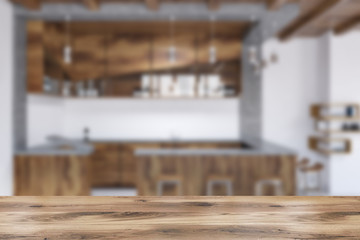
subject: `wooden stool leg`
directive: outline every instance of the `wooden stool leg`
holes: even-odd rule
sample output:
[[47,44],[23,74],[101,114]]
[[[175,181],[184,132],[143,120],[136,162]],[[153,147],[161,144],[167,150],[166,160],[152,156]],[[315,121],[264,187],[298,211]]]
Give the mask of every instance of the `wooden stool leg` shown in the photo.
[[232,196],[233,194],[233,189],[232,182],[225,180],[215,181],[211,180],[207,182],[207,196],[213,196],[213,188],[215,184],[220,184],[225,186],[226,190],[227,197],[228,196]]
[[182,196],[183,195],[183,191],[182,182],[179,181],[177,185],[178,189],[178,196]]
[[177,187],[177,194],[178,196],[182,196],[183,194],[182,182],[177,180],[172,180],[174,181],[158,181],[157,184],[157,195],[159,196],[163,196],[163,190],[165,183],[171,184]]
[[262,192],[263,184],[261,182],[257,182],[255,186],[255,195],[258,196],[262,196],[263,193]]
[[162,196],[163,194],[163,182],[162,181],[158,181],[157,184],[157,196]]
[[227,192],[228,197],[229,196],[233,196],[233,190],[232,183],[228,181],[226,182]]
[[207,184],[207,196],[212,196],[213,192],[213,182],[212,181],[208,181]]
[[277,182],[279,183],[275,184],[275,192],[276,196],[281,196],[285,195],[283,193],[283,184],[281,182]]
[[281,196],[284,194],[283,185],[282,181],[276,180],[268,180],[264,179],[266,180],[261,180],[257,182],[256,181],[255,188],[255,195],[258,196],[262,196],[263,194],[263,189],[265,185],[272,186],[273,186],[274,190],[276,196]]

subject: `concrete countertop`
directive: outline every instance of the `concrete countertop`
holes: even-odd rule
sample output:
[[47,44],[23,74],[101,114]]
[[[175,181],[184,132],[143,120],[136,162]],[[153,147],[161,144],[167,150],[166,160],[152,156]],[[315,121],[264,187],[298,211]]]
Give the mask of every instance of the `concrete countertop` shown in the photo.
[[90,142],[95,143],[219,143],[217,142],[226,143],[235,143],[242,142],[241,140],[233,139],[183,139],[179,138],[175,139],[128,139],[99,139],[93,138],[95,139],[90,139]]
[[58,138],[50,140],[49,144],[46,144],[38,146],[23,150],[19,150],[15,152],[15,155],[47,155],[56,156],[58,155],[63,156],[74,155],[79,156],[88,155],[93,152],[93,147],[91,143],[87,143],[83,141],[77,140],[71,140],[63,138]]
[[288,148],[264,141],[258,140],[245,140],[241,142],[245,142],[251,146],[251,148],[237,149],[169,149],[171,148],[164,149],[138,149],[135,153],[137,156],[156,155],[168,156],[173,155],[182,155],[180,156],[189,155],[223,155],[296,155],[296,152]]
[[[196,140],[176,139],[178,140],[162,139],[91,139],[88,143],[81,140],[74,140],[61,137],[50,137],[49,144],[39,146],[24,150],[20,150],[15,152],[16,155],[90,155],[93,151],[93,143],[150,143],[154,142],[167,143],[210,143],[214,142],[231,143],[242,142],[251,146],[251,148],[246,148],[240,149],[236,148],[222,149],[183,149],[179,148],[175,149],[170,148],[154,149],[137,149],[135,154],[140,156],[143,155],[260,155],[294,155],[297,153],[292,150],[269,142],[256,140],[245,140],[241,141],[237,140],[206,140],[202,139]],[[71,148],[67,148],[68,145]]]
[[[42,145],[23,150],[17,150],[14,155],[79,155],[90,155],[93,151],[93,144],[96,143],[198,143],[196,142],[205,143],[219,142],[226,143],[235,143],[240,141],[238,140],[230,140],[226,139],[222,140],[215,140],[193,139],[189,140],[185,139],[90,139],[89,142],[84,142],[84,140],[76,139],[69,139],[59,136],[51,136],[47,139],[49,140],[49,144]],[[72,149],[62,149],[63,146],[71,146]]]

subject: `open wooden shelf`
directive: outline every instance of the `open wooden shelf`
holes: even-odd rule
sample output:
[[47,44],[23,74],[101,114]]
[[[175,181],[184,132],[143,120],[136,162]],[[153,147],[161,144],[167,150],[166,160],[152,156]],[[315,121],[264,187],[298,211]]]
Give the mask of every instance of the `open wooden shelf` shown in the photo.
[[[360,105],[355,103],[335,103],[333,104],[315,104],[311,106],[310,113],[313,118],[317,120],[328,121],[359,121],[360,119]],[[339,113],[334,114],[334,110],[337,110]],[[349,112],[349,107],[353,113],[349,114]],[[328,112],[325,115],[324,112]]]
[[315,130],[320,133],[329,134],[360,134],[360,105],[356,103],[332,103],[330,104],[315,104],[311,106],[310,111],[311,116],[315,119],[314,126]]
[[[360,120],[352,121],[336,121],[321,120],[317,119],[314,123],[314,127],[317,132],[327,134],[359,134],[360,132]],[[337,123],[338,126],[334,127]],[[323,126],[320,125],[323,124]]]
[[[308,144],[310,149],[321,154],[328,155],[344,155],[351,154],[352,150],[352,143],[350,139],[342,138],[331,138],[315,136],[311,136],[308,140]],[[344,147],[345,148],[337,149],[332,149],[332,148],[331,144],[335,144],[333,143],[342,143]]]

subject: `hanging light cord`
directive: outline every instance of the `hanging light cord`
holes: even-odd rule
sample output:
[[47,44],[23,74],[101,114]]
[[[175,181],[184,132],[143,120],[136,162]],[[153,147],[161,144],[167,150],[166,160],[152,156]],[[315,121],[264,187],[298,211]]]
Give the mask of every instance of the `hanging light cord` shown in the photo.
[[67,15],[66,18],[66,45],[69,46],[70,46],[70,40],[71,42],[70,35],[70,23],[71,19],[70,15]]
[[216,28],[215,23],[216,19],[215,17],[211,17],[211,27],[210,25],[211,29],[211,45],[214,46],[215,38],[215,34]]
[[170,37],[171,45],[174,46],[175,46],[174,36],[175,34],[174,21],[175,23],[175,17],[171,16],[173,17],[170,17]]

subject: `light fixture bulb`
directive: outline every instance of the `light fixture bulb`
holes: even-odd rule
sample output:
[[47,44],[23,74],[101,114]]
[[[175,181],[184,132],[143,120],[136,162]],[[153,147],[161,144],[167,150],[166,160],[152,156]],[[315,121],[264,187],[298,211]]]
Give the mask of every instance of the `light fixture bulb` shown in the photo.
[[215,42],[215,23],[216,19],[215,16],[211,16],[210,21],[210,34],[211,39],[210,40],[211,42],[209,50],[209,63],[211,64],[215,64],[217,60],[217,50],[214,44]]
[[72,62],[72,49],[70,45],[70,27],[71,17],[70,15],[66,15],[65,17],[66,31],[66,43],[63,50],[63,59],[65,64],[71,64]]
[[72,62],[72,50],[71,46],[67,45],[65,47],[64,45],[63,53],[64,63],[69,64],[73,63]]

